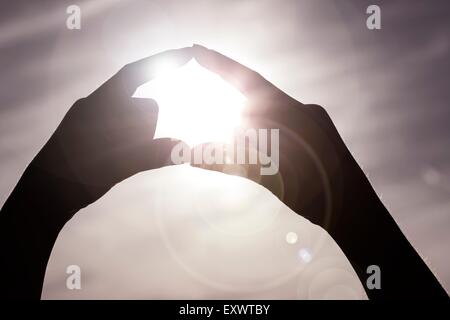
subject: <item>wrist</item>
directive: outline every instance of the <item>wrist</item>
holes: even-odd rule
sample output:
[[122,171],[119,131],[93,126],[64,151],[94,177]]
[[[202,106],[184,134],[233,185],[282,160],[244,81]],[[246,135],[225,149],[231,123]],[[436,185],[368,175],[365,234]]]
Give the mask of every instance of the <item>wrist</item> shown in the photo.
[[355,270],[364,286],[370,274],[367,273],[368,267],[374,265],[378,267],[381,273],[381,290],[365,290],[370,299],[382,299],[405,297],[446,297],[447,295],[431,272],[404,235],[393,218],[380,200],[362,171],[353,159],[350,170],[344,171],[345,187],[342,194],[342,206],[337,213],[338,217],[334,226],[328,232],[343,251]]
[[342,162],[339,189],[333,188],[333,222],[328,231],[333,238],[343,249],[349,247],[355,247],[359,240],[364,240],[366,238],[373,238],[382,229],[392,229],[391,227],[396,224],[378,197],[364,173],[349,153],[349,158]]
[[33,220],[39,219],[42,223],[56,229],[61,229],[66,222],[81,208],[90,203],[88,195],[83,187],[77,183],[57,176],[36,165],[32,162],[25,171],[4,206],[3,209],[15,215],[19,215],[22,217],[28,215],[33,215]]

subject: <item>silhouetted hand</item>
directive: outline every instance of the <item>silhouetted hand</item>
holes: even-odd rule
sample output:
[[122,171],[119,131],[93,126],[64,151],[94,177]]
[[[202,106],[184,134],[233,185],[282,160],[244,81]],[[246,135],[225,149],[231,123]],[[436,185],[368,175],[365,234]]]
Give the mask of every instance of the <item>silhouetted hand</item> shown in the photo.
[[97,200],[117,183],[141,171],[158,168],[170,164],[170,155],[172,148],[177,142],[170,139],[153,139],[158,115],[158,107],[155,101],[148,99],[137,99],[131,97],[138,86],[150,80],[155,76],[158,65],[168,59],[172,64],[181,66],[192,58],[190,47],[176,50],[170,50],[127,65],[89,96],[77,101],[70,109],[53,135],[28,167],[2,209],[0,216],[0,251],[2,255],[0,271],[3,276],[1,295],[10,298],[40,298],[47,262],[59,232],[67,221],[80,209]]
[[[201,46],[194,45],[194,56],[200,65],[218,74],[244,94],[248,98],[243,114],[243,129],[279,129],[280,134],[279,141],[280,145],[279,156],[279,174],[273,176],[260,174],[259,165],[253,167],[245,164],[247,177],[261,184],[269,189],[294,211],[304,216],[313,222],[329,230],[336,222],[337,216],[331,214],[332,206],[337,206],[336,199],[342,200],[343,187],[347,172],[352,175],[359,174],[363,181],[364,176],[350,154],[325,109],[318,105],[304,104],[290,97],[254,71],[219,53]],[[201,164],[202,168],[220,171],[233,171],[223,168],[231,165],[207,165]]]
[[53,135],[31,164],[32,168],[78,187],[80,192],[66,195],[64,189],[58,191],[58,195],[70,200],[72,206],[70,210],[75,211],[95,201],[117,183],[139,172],[164,166],[170,164],[170,151],[177,142],[167,138],[153,140],[159,111],[157,104],[153,99],[131,98],[137,87],[153,78],[159,64],[167,60],[180,66],[191,59],[191,47],[177,50],[170,50],[127,65],[88,97],[78,100],[71,108]]
[[[193,50],[195,59],[204,67],[218,74],[242,92],[248,99],[243,116],[243,129],[279,129],[279,175],[260,175],[259,165],[245,165],[245,171],[229,170],[228,164],[199,165],[203,168],[218,171],[238,173],[245,172],[245,176],[268,188],[282,201],[294,211],[326,229],[344,252],[356,271],[370,299],[409,298],[448,298],[445,291],[405,237],[379,199],[365,176],[348,150],[324,108],[317,105],[304,104],[295,100],[277,88],[257,73],[219,53],[201,46],[196,45]],[[370,265],[377,265],[381,273],[381,287],[372,289],[365,285],[369,275],[366,271]]]
[[324,110],[318,106],[304,105],[292,99],[254,72],[215,52],[197,46],[193,48],[168,51],[126,66],[91,95],[76,102],[48,142],[28,167],[2,209],[0,215],[0,251],[2,255],[0,271],[3,276],[1,295],[10,298],[40,298],[47,262],[59,232],[75,212],[99,198],[115,184],[138,172],[170,164],[170,152],[176,142],[166,139],[153,139],[157,117],[157,104],[151,100],[130,98],[137,87],[155,76],[155,67],[164,58],[180,65],[186,62],[194,55],[200,64],[217,73],[240,89],[249,98],[245,116],[248,128],[280,129],[280,180],[262,177],[256,180],[268,187],[296,212],[302,214],[327,229],[349,258],[363,283],[365,275],[364,270],[371,264],[379,265],[383,273],[383,291],[366,291],[371,298],[387,298],[418,293],[430,297],[447,297],[445,292],[395,224],[346,148]]

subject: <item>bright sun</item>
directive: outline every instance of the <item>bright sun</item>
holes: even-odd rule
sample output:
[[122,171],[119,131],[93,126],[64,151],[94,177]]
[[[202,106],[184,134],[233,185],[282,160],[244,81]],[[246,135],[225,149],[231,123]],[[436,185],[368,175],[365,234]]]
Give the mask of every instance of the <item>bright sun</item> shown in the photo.
[[170,65],[161,65],[156,78],[138,88],[133,97],[143,97],[155,99],[159,105],[159,115],[155,138],[166,137],[181,139],[191,146],[206,142],[230,142],[234,129],[240,125],[240,115],[246,99],[242,94],[218,76],[200,66],[194,59],[180,68],[174,68]]

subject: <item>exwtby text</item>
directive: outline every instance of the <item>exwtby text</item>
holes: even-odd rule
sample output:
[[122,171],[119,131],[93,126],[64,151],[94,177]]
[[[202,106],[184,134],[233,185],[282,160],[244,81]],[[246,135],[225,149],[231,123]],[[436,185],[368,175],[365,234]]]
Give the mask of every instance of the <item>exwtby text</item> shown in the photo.
[[180,307],[179,314],[182,315],[197,315],[204,316],[208,318],[217,313],[221,313],[224,315],[267,315],[270,309],[270,305],[249,304],[235,305],[231,305],[225,304],[222,308],[218,307],[209,306],[195,306],[187,304],[188,305]]

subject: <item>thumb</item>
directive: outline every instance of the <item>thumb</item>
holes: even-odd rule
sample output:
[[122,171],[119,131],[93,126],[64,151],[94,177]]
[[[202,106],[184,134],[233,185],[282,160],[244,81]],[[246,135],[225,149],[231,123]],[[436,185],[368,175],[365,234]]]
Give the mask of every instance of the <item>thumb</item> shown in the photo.
[[[264,175],[261,170],[262,164],[258,162],[251,164],[239,163],[236,156],[237,151],[234,146],[218,143],[206,143],[195,146],[192,150],[192,159],[191,166],[202,169],[219,172],[229,175],[239,176],[253,181],[266,188],[276,196],[282,199],[284,191],[282,178],[279,172],[273,175]],[[205,157],[204,151],[209,149],[210,150],[221,150],[220,154],[223,155],[225,161],[216,162],[212,161],[196,161],[196,157],[195,154],[201,154]],[[245,152],[246,158],[250,148],[248,147],[244,149],[240,149],[240,152]],[[230,153],[229,150],[235,150]],[[255,152],[259,152],[256,149]]]
[[[192,149],[191,166],[207,170],[221,172],[226,174],[244,177],[259,183],[261,179],[260,172],[260,164],[250,164],[240,163],[237,161],[236,150],[234,146],[221,143],[216,143],[210,142],[197,145]],[[242,150],[246,158],[247,156],[248,148]]]
[[[140,143],[129,147],[126,152],[121,152],[119,161],[120,167],[117,173],[117,180],[121,181],[133,175],[143,171],[160,168],[169,165],[180,164],[180,162],[173,161],[171,156],[173,149],[181,144],[187,146],[185,143],[179,140],[168,138],[153,139],[151,143]],[[190,149],[187,150],[190,154]]]
[[150,153],[148,158],[152,159],[148,163],[149,167],[146,169],[154,169],[170,165],[175,165],[184,163],[189,162],[189,158],[183,161],[183,158],[180,159],[180,150],[182,150],[185,157],[190,154],[191,151],[189,146],[184,142],[180,140],[169,138],[159,138],[153,140],[150,146],[149,151]]

